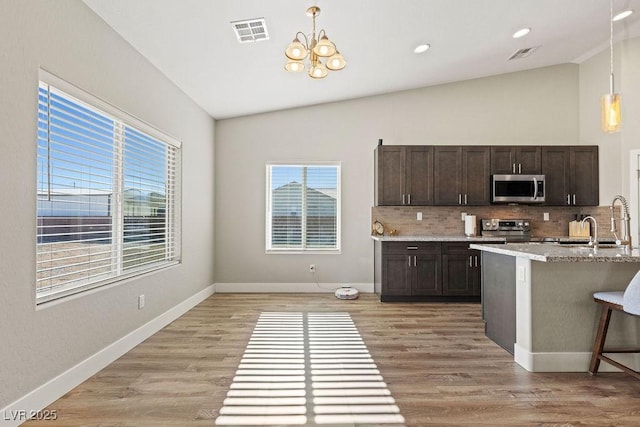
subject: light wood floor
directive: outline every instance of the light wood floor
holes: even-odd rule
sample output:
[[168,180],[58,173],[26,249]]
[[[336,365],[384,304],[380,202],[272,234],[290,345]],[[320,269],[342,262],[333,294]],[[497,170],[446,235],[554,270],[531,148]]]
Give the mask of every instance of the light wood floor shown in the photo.
[[366,344],[409,426],[448,425],[522,426],[526,425],[599,426],[640,426],[640,382],[623,374],[605,372],[594,378],[585,373],[565,374],[529,373],[514,363],[511,355],[484,337],[479,304],[380,303],[375,295],[365,295],[355,301],[341,301],[329,294],[284,295],[270,294],[216,294],[208,299],[48,407],[57,411],[58,421],[32,421],[24,425],[68,426],[213,426],[260,311],[300,311],[304,312],[345,311],[350,313]]

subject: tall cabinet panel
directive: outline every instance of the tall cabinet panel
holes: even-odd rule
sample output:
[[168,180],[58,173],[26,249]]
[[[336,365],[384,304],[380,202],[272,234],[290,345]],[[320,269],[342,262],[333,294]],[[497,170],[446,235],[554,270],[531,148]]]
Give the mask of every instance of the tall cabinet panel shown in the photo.
[[483,146],[465,146],[462,150],[462,160],[463,172],[462,191],[464,204],[469,205],[487,205],[490,201],[490,151],[489,147]]
[[429,205],[433,204],[433,147],[429,146],[378,146],[375,153],[376,170],[375,185],[375,204],[380,206]]
[[488,146],[435,146],[434,151],[434,205],[487,205],[490,201],[490,150]]
[[542,151],[542,172],[546,177],[546,204],[558,206],[595,206],[599,204],[599,185],[598,146],[543,146]]
[[375,171],[376,175],[375,204],[380,206],[389,205],[402,205],[402,196],[405,192],[405,168],[404,164],[405,158],[405,150],[403,146],[378,146],[375,152]]

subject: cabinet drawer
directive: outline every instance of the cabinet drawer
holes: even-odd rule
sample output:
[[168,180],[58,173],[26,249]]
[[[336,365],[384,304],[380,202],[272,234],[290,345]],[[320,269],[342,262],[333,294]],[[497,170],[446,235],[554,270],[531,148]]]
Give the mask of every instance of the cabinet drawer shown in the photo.
[[394,254],[431,253],[435,253],[439,254],[441,250],[441,244],[437,242],[416,242],[409,241],[405,242],[383,242],[382,247],[382,254],[389,254],[396,253]]

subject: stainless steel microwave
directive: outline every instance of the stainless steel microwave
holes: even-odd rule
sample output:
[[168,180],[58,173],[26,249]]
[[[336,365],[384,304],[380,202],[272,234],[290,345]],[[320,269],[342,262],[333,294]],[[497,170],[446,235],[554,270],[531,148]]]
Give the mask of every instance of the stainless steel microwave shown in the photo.
[[492,203],[520,203],[524,204],[541,203],[545,203],[545,175],[504,174],[494,174],[491,179],[491,187]]

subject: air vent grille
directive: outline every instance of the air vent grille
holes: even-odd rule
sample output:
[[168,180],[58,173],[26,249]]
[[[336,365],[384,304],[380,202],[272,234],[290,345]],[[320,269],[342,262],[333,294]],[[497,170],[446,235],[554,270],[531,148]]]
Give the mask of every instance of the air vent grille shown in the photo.
[[513,53],[508,59],[509,60],[520,59],[525,58],[529,56],[541,46],[534,46],[536,47],[531,47],[520,49]]
[[247,20],[237,21],[230,22],[236,34],[239,43],[248,43],[258,41],[268,40],[269,36],[267,31],[265,19],[263,18],[256,18]]

